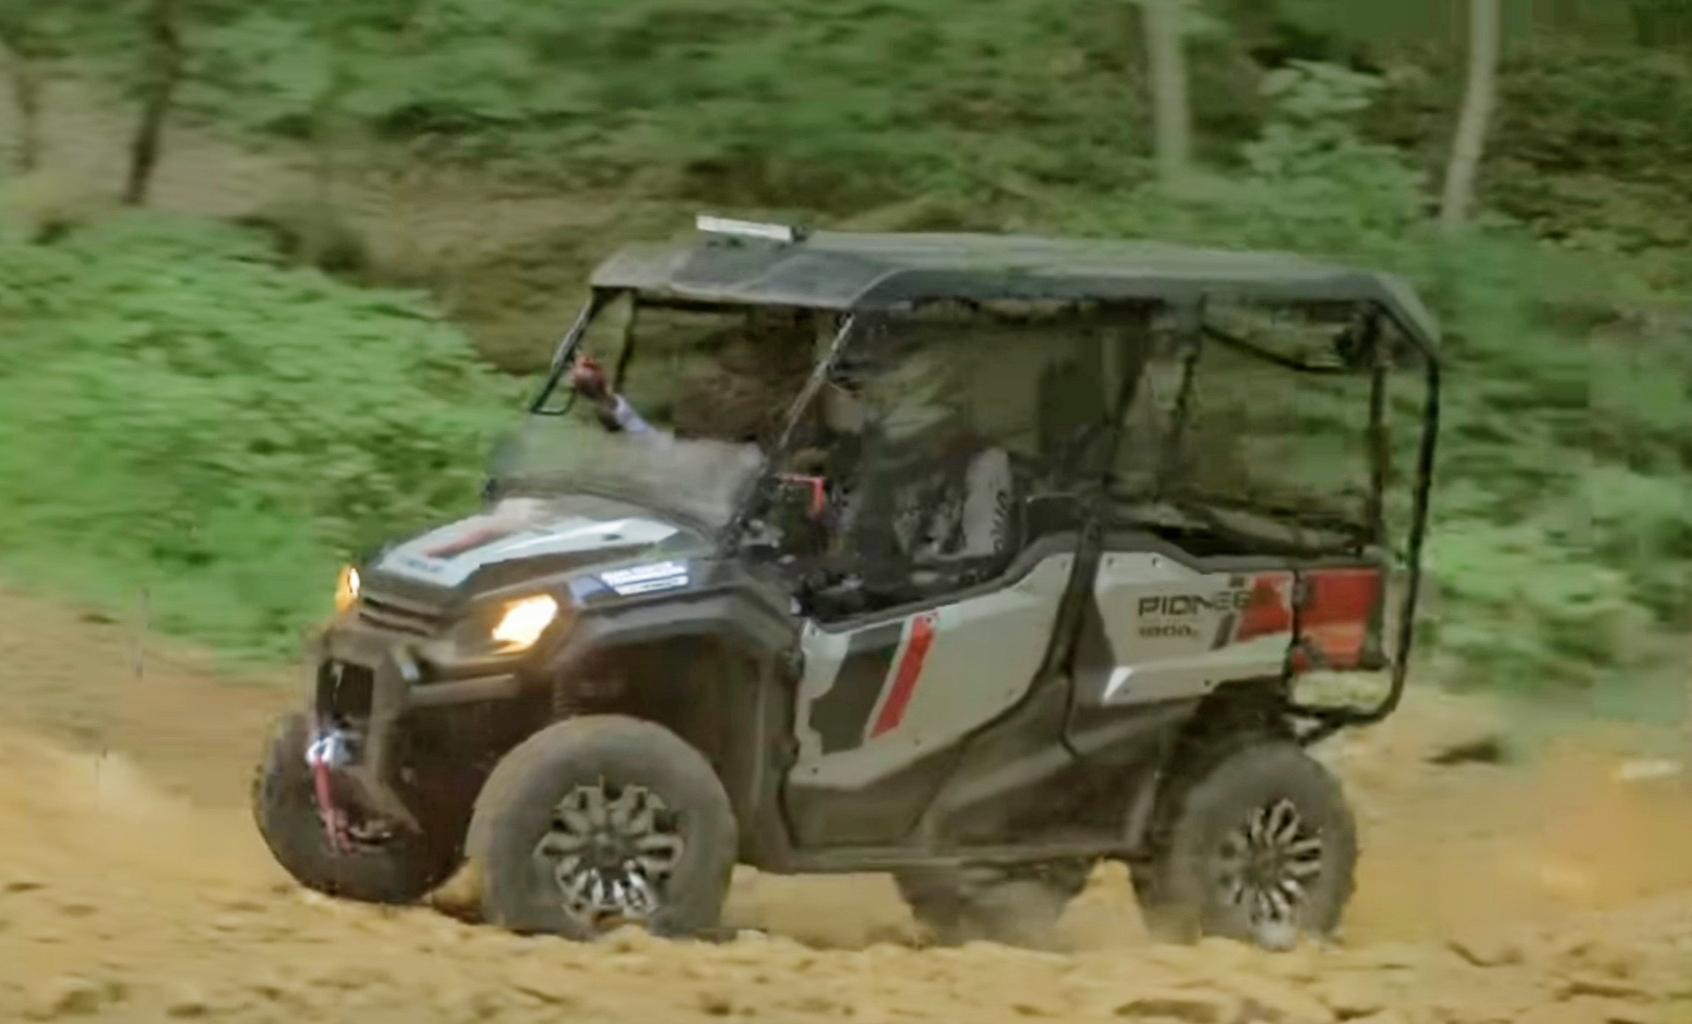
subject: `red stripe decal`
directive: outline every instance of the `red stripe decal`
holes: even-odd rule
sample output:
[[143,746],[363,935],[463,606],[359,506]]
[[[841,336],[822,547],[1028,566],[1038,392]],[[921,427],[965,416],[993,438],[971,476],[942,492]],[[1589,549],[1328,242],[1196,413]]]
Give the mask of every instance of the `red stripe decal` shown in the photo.
[[447,541],[424,552],[427,557],[441,559],[451,559],[474,549],[509,536],[516,532],[516,527],[505,524],[484,527],[461,537]]
[[934,632],[934,616],[920,615],[911,620],[910,635],[904,654],[897,667],[891,690],[870,732],[872,738],[896,729],[901,723],[922,671],[927,654],[932,644]]
[[[1311,570],[1304,575],[1310,593],[1299,617],[1301,636],[1295,639],[1315,645],[1332,668],[1343,670],[1356,667],[1361,655],[1368,619],[1380,597],[1382,582],[1380,570],[1373,567],[1360,566]],[[1236,631],[1233,642],[1244,642],[1263,636],[1285,633],[1292,629],[1293,616],[1290,604],[1291,572],[1264,573],[1254,579],[1252,597]],[[1292,667],[1301,672],[1308,669],[1304,659],[1295,654]]]
[[1286,632],[1291,629],[1292,619],[1288,592],[1292,584],[1292,574],[1281,572],[1259,574],[1254,580],[1248,605],[1241,616],[1233,640],[1238,644],[1264,636]]

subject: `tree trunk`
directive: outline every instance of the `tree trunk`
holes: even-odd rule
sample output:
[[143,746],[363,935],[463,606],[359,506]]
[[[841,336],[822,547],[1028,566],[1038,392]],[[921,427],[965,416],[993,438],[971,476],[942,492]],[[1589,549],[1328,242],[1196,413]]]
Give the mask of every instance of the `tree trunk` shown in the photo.
[[140,121],[131,144],[129,172],[122,202],[128,205],[144,204],[160,153],[163,128],[182,74],[184,60],[179,21],[179,0],[152,0],[148,12],[148,33],[150,38],[149,71],[143,89],[143,106]]
[[41,152],[40,121],[40,105],[42,82],[37,63],[17,41],[12,39],[0,39],[0,47],[4,48],[10,82],[18,118],[17,150],[15,156],[16,169],[21,173],[33,172],[39,164]]
[[1469,80],[1448,169],[1441,212],[1442,227],[1453,232],[1466,224],[1475,199],[1476,181],[1496,96],[1496,76],[1501,50],[1501,0],[1470,0],[1471,23]]
[[1182,180],[1191,164],[1191,118],[1182,28],[1182,7],[1185,0],[1139,0],[1143,13],[1148,49],[1155,120],[1155,138],[1156,156],[1161,176],[1166,184]]

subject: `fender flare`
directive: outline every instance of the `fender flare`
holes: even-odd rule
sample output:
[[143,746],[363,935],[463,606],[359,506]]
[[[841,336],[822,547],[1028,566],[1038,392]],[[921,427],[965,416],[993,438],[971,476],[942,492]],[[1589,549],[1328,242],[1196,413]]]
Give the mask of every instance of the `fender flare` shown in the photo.
[[536,676],[551,683],[566,677],[602,651],[684,638],[713,637],[731,638],[739,647],[765,657],[783,656],[794,650],[801,630],[798,621],[773,609],[769,602],[750,592],[750,588],[733,586],[681,596],[669,595],[664,599],[591,610],[584,613],[571,633],[543,663]]

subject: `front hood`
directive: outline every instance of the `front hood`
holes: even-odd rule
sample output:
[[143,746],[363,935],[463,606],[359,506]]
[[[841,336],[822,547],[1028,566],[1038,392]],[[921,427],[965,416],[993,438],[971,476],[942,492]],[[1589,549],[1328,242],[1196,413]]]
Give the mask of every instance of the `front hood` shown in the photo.
[[627,504],[585,496],[572,496],[551,500],[511,497],[486,512],[440,527],[387,549],[372,566],[383,574],[439,587],[458,588],[480,570],[502,564],[545,559],[553,562],[576,554],[591,563],[593,553],[603,551],[610,558],[627,558],[632,551],[690,550],[704,541],[678,525]]

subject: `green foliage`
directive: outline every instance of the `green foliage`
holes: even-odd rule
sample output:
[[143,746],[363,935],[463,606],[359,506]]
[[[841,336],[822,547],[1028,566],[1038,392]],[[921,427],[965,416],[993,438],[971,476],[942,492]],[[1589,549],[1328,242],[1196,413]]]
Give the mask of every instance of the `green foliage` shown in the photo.
[[326,606],[336,562],[400,529],[462,508],[474,499],[480,468],[509,390],[478,367],[461,337],[410,294],[357,291],[309,271],[278,270],[256,237],[217,226],[125,217],[43,247],[8,232],[0,241],[0,474],[0,517],[8,524],[0,564],[45,586],[68,586],[86,598],[131,608],[141,588],[150,589],[155,624],[243,654],[281,654]]
[[1434,575],[1448,598],[1435,634],[1439,646],[1462,661],[1466,678],[1488,683],[1610,685],[1666,667],[1650,661],[1661,648],[1658,636],[1692,627],[1692,600],[1687,573],[1692,512],[1687,437],[1692,430],[1692,366],[1685,355],[1686,333],[1639,314],[1652,290],[1631,262],[1567,253],[1501,229],[1452,250],[1433,249],[1434,259],[1417,272],[1442,308],[1447,325],[1448,388],[1432,556]]
[[1162,238],[1203,245],[1324,253],[1398,266],[1422,249],[1413,238],[1423,225],[1424,182],[1391,147],[1363,140],[1354,122],[1367,110],[1369,96],[1381,87],[1373,79],[1330,66],[1299,63],[1268,77],[1263,87],[1271,104],[1263,132],[1239,148],[1239,173],[1204,176],[1169,195],[1152,185],[1102,201],[1090,196],[1066,196],[1060,207],[1037,215],[1058,218],[1065,230],[1089,234]]
[[[1129,55],[1136,12],[1111,0],[1081,0],[1058,10],[1035,0],[950,5],[943,16],[915,0],[768,0],[709,5],[663,0],[590,0],[564,5],[482,0],[420,0],[398,13],[384,4],[357,5],[362,17],[342,29],[348,110],[375,129],[395,134],[451,136],[469,153],[530,156],[574,181],[620,181],[634,171],[721,202],[857,208],[923,191],[972,187],[981,175],[1009,174],[1107,188],[1123,180],[1125,156],[1140,149],[1134,127],[1142,104]],[[292,4],[276,3],[214,30],[199,48],[206,62],[201,102],[277,128],[300,123],[326,81],[327,45]]]
[[1687,437],[1692,428],[1692,386],[1683,333],[1647,331],[1624,322],[1593,329],[1592,313],[1619,315],[1642,285],[1592,259],[1571,257],[1524,240],[1496,237],[1448,254],[1435,279],[1453,331],[1448,347],[1453,368],[1434,553],[1435,573],[1451,599],[1439,642],[1464,660],[1470,677],[1490,682],[1602,684],[1645,673],[1654,633],[1692,627],[1692,599],[1687,576],[1692,509]]
[[[1429,564],[1439,601],[1427,622],[1429,647],[1456,663],[1455,678],[1489,685],[1615,687],[1666,668],[1661,637],[1692,628],[1692,376],[1692,322],[1684,317],[1684,297],[1661,290],[1666,277],[1638,258],[1549,246],[1507,222],[1455,245],[1441,240],[1428,221],[1426,184],[1394,148],[1362,139],[1367,100],[1380,87],[1336,68],[1295,64],[1270,80],[1271,103],[1266,130],[1243,148],[1240,173],[1217,175],[1173,194],[1148,186],[1108,202],[1074,197],[1022,213],[1031,223],[1080,233],[1155,237],[1206,245],[1288,249],[1352,260],[1406,274],[1438,310],[1446,330],[1443,428]],[[1297,405],[1289,415],[1306,431],[1330,430],[1327,406]],[[1405,466],[1416,413],[1413,394],[1397,415],[1400,466]],[[1258,440],[1274,432],[1262,423],[1250,430]],[[1274,419],[1274,401],[1253,412]]]
[[272,201],[241,220],[246,226],[261,229],[270,234],[276,251],[295,264],[315,267],[327,273],[352,277],[368,270],[371,260],[367,241],[334,206],[307,195],[288,195]]
[[[531,369],[551,345],[511,311],[550,310],[593,260],[626,235],[665,235],[702,206],[884,230],[1033,230],[1320,253],[1401,271],[1425,291],[1446,325],[1449,374],[1431,566],[1440,597],[1429,635],[1466,678],[1490,683],[1595,685],[1651,671],[1659,637],[1692,628],[1692,440],[1689,225],[1692,221],[1692,6],[1685,0],[1545,4],[1508,0],[1501,103],[1482,172],[1483,230],[1459,243],[1442,242],[1428,221],[1432,178],[1443,169],[1464,77],[1464,0],[1203,0],[1189,42],[1199,149],[1210,171],[1171,191],[1149,182],[1140,11],[1121,0],[587,0],[552,6],[516,0],[193,0],[189,105],[227,125],[317,139],[331,121],[556,184],[617,189],[626,213],[587,230],[560,226],[483,257],[450,287],[455,309],[496,323],[481,342],[507,367]],[[251,239],[218,231],[203,239],[130,221],[45,249],[9,239],[0,264],[0,399],[27,412],[5,422],[0,468],[27,482],[2,504],[23,527],[0,559],[129,588],[150,580],[184,627],[223,642],[274,641],[298,627],[338,552],[450,507],[468,491],[496,392],[411,300],[374,297],[268,265]],[[125,6],[90,0],[49,6],[0,0],[0,9],[87,25],[78,53],[111,53]],[[280,210],[269,222],[309,259],[353,244],[328,226]],[[1299,430],[1331,430],[1325,410],[1302,408]],[[130,398],[129,379],[188,402]]]
[[1603,50],[1564,45],[1543,47],[1517,57],[1508,76],[1498,142],[1499,160],[1490,175],[1489,202],[1532,227],[1538,234],[1590,250],[1635,252],[1657,248],[1684,250],[1692,238],[1692,131],[1684,112],[1692,105],[1692,62],[1682,54]]

